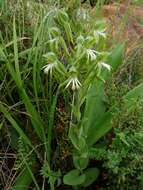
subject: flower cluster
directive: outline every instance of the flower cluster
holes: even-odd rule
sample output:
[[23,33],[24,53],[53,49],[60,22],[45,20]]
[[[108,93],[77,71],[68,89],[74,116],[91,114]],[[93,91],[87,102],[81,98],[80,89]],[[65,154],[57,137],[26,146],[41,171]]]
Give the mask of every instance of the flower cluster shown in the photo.
[[[86,37],[85,34],[79,34],[76,38],[76,34],[72,32],[71,28],[69,22],[68,24],[69,19],[67,14],[61,11],[56,14],[59,18],[55,18],[56,22],[59,22],[60,26],[63,24],[63,28],[68,38],[62,36],[62,30],[58,27],[54,26],[49,29],[49,46],[52,51],[44,55],[45,60],[47,64],[43,68],[45,74],[50,74],[50,76],[58,75],[57,79],[62,78],[64,81],[59,80],[65,85],[65,89],[70,88],[74,91],[79,89],[85,85],[89,85],[89,81],[91,81],[102,73],[102,68],[110,71],[111,69],[110,65],[106,63],[106,59],[108,55],[108,52],[101,51],[97,48],[100,39],[105,39],[106,35],[105,30],[94,30],[92,34],[90,32]],[[73,40],[74,38],[74,44]]]

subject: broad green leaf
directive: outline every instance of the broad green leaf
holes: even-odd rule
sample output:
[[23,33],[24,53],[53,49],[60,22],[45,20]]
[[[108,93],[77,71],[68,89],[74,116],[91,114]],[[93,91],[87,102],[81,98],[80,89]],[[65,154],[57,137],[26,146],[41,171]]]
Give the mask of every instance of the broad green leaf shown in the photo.
[[63,180],[64,184],[69,185],[75,186],[80,185],[85,181],[85,174],[80,174],[80,171],[76,169],[72,170],[65,175],[64,174]]
[[79,149],[78,145],[79,141],[78,136],[78,131],[76,127],[75,126],[71,126],[69,129],[69,137],[73,145],[76,149]]
[[77,127],[78,126],[71,126],[69,130],[69,137],[74,147],[74,148],[78,150],[80,154],[84,154],[85,153],[86,155],[88,151],[88,147],[84,137],[82,136],[80,136],[79,131]]
[[111,124],[113,117],[112,113],[113,112],[110,111],[106,112],[100,120],[97,121],[99,122],[94,122],[96,123],[92,126],[91,127],[88,133],[87,142],[89,146],[95,143],[102,137],[110,130],[111,130],[112,126],[112,122]]
[[[111,123],[112,114],[109,112],[104,115],[105,113],[106,108],[105,103],[106,98],[104,92],[104,83],[96,80],[92,85],[87,95],[85,111],[84,119],[83,120],[84,124],[84,129],[89,130],[88,132],[87,130],[88,135],[87,139],[87,143],[90,144],[90,142],[94,142],[101,137],[107,133],[111,128],[110,121]],[[116,70],[118,67],[123,61],[124,44],[119,44],[121,45],[117,45],[117,46],[109,56],[107,61],[112,68],[112,72]],[[102,72],[102,76],[104,79],[105,81],[111,74],[111,73],[107,71]],[[106,125],[105,121],[108,121]]]
[[[122,44],[118,44],[113,50],[109,56],[107,60],[107,62],[112,68],[112,72],[116,71],[118,68],[123,62],[123,57],[124,53],[125,45],[123,42]],[[108,77],[109,77],[111,73],[107,71],[104,71],[103,76],[105,81]]]
[[85,157],[81,155],[82,156],[79,156],[75,154],[73,157],[73,161],[75,168],[76,168],[80,170],[82,170],[86,168],[89,162],[89,160],[88,156]]
[[78,142],[78,148],[81,154],[87,154],[88,150],[88,148],[84,137],[80,136]]
[[135,105],[136,107],[136,103],[141,100],[143,100],[143,83],[139,84],[139,85],[135,87],[126,94],[123,99],[124,103],[128,109],[128,110],[134,108]]
[[[89,90],[87,95],[85,111],[84,118],[85,121],[83,121],[84,123],[84,129],[88,130],[90,128],[94,127],[97,122],[102,118],[104,114],[106,109],[105,102],[106,96],[105,98],[104,89],[104,83],[100,81],[94,81],[94,82]],[[124,44],[119,44],[113,51],[108,58],[107,62],[111,65],[112,69],[112,72],[116,70],[122,63],[123,62]],[[111,73],[107,71],[104,71],[102,75],[103,78],[106,79],[110,76]]]
[[135,87],[131,90],[124,96],[124,100],[126,101],[130,101],[134,99],[143,98],[143,83],[139,84],[139,85]]
[[107,58],[106,62],[111,66],[111,70],[110,72],[107,70],[102,71],[101,75],[101,79],[102,77],[105,81],[109,79],[108,78],[112,75],[111,74],[117,70],[119,66],[123,63],[123,59],[125,46],[125,43],[121,43],[123,44],[118,44],[109,55]]
[[104,101],[105,99],[103,84],[104,85],[102,82],[99,82],[95,81],[95,84],[93,84],[88,93],[86,103],[85,112],[84,116],[83,125],[85,133],[85,137],[87,135],[88,131],[88,129],[94,126],[95,122],[101,118],[105,112],[106,109]]
[[[101,119],[97,122],[95,122],[94,126],[91,127],[88,133],[87,141],[88,145],[91,145],[95,143],[111,129],[112,127],[113,114],[115,111],[116,105],[113,105],[109,110],[109,111],[105,113]],[[124,106],[128,109],[131,109],[134,104],[135,101],[143,99],[143,95],[142,97],[143,91],[143,83],[142,83],[135,87],[131,90],[125,95],[123,97]]]
[[88,168],[88,169],[84,171],[84,173],[86,177],[85,181],[82,185],[82,186],[87,187],[93,183],[97,178],[99,175],[99,169],[97,168]]

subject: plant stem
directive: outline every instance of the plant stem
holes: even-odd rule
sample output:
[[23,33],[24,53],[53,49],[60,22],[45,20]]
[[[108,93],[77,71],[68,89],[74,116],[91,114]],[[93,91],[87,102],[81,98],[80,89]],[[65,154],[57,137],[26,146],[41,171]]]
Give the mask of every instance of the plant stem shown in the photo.
[[51,106],[49,115],[50,115],[49,121],[48,132],[48,161],[50,165],[50,161],[51,157],[50,159],[51,155],[51,145],[52,137],[52,133],[54,122],[54,116],[57,100],[57,99],[59,91],[57,89],[57,92],[55,96],[54,95],[53,100]]
[[72,107],[71,111],[70,120],[70,129],[72,126],[74,116],[73,112],[74,113],[73,109],[75,102],[75,92],[73,92],[72,99],[72,103],[71,107]]

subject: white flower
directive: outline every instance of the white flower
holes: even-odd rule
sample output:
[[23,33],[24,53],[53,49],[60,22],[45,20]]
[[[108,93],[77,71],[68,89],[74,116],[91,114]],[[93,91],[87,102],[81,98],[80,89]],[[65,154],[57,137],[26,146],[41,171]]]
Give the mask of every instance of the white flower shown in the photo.
[[100,30],[94,31],[94,35],[97,36],[98,35],[99,36],[103,36],[101,37],[106,38],[105,28],[104,30]]
[[79,19],[88,20],[89,20],[89,16],[87,11],[85,9],[81,8],[77,10],[77,14],[76,15],[77,19],[81,20]]
[[54,38],[52,39],[51,39],[47,42],[51,43],[55,42],[59,39],[58,38]]
[[90,49],[88,49],[86,50],[87,54],[88,60],[91,59],[92,61],[96,59],[98,52],[94,50]]
[[65,88],[68,88],[71,84],[71,88],[73,91],[77,89],[78,90],[81,86],[81,84],[77,77],[71,77],[68,81],[68,82]]
[[30,3],[28,1],[27,3],[27,7],[29,8],[30,7]]
[[46,65],[43,67],[45,75],[46,73],[47,75],[50,71],[51,76],[52,74],[52,72],[55,67],[56,67],[57,63],[55,62],[51,63],[50,63]]
[[109,71],[111,70],[111,66],[104,62],[100,62],[100,65],[105,68]]

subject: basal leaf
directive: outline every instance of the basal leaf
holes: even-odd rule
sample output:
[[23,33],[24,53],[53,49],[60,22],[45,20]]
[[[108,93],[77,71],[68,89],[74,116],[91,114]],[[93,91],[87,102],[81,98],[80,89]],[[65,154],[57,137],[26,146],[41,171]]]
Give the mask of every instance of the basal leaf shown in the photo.
[[[123,63],[123,57],[124,53],[125,45],[123,42],[122,44],[118,44],[113,50],[109,56],[107,60],[107,62],[112,68],[112,72],[116,71],[119,66]],[[105,81],[109,75],[110,77],[110,72],[107,72],[106,70],[103,74]],[[106,72],[106,74],[104,73]]]
[[82,170],[86,168],[88,164],[89,160],[88,156],[84,157],[86,156],[82,155],[84,156],[80,155],[82,156],[74,155],[73,157],[73,161],[75,168],[76,168],[80,170]]
[[[113,114],[115,111],[116,105],[113,105],[109,110],[109,111],[104,114],[102,118],[92,126],[91,127],[88,133],[87,141],[88,145],[91,145],[95,143],[111,129],[113,125],[112,126]],[[143,97],[142,95],[143,93],[143,83],[142,83],[135,87],[131,90],[125,95],[124,94],[123,99],[124,105],[128,110],[131,109],[133,105],[134,107],[134,102],[138,100],[139,99],[140,101]]]
[[82,186],[87,187],[93,183],[97,178],[99,175],[99,169],[97,168],[88,168],[88,169],[84,171],[84,173],[86,177],[85,181],[82,185]]
[[64,184],[69,185],[75,186],[80,185],[85,181],[85,174],[80,174],[80,171],[76,169],[72,170],[65,175],[64,176],[63,180]]
[[79,142],[78,135],[78,131],[76,127],[75,126],[71,126],[73,127],[70,127],[69,132],[69,137],[73,145],[76,149],[79,149],[79,145],[78,147]]
[[102,118],[91,127],[88,133],[87,141],[88,145],[91,145],[95,143],[102,137],[110,130],[111,130],[112,126],[112,122],[111,124],[113,117],[112,112],[109,111],[105,113]]

